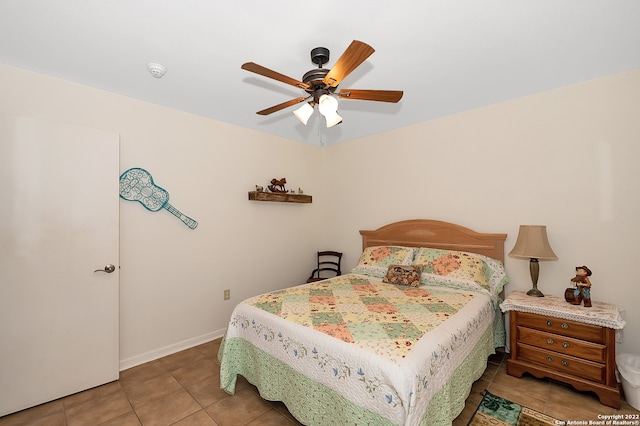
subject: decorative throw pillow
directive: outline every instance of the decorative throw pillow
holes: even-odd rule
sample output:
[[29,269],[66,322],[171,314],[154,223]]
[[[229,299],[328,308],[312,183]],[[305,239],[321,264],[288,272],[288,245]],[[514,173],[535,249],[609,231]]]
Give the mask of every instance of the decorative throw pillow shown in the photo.
[[416,249],[411,247],[393,246],[375,246],[366,248],[363,252],[356,267],[351,272],[356,274],[360,274],[379,278],[383,278],[386,274],[387,270],[390,265],[411,265]]
[[382,281],[386,283],[416,287],[420,286],[422,267],[421,265],[390,265],[385,276]]
[[426,248],[420,248],[416,254],[413,264],[423,266],[423,272],[422,277],[423,281],[454,285],[463,287],[468,286],[490,290],[489,279],[491,272],[485,260],[485,256],[477,255],[472,253]]

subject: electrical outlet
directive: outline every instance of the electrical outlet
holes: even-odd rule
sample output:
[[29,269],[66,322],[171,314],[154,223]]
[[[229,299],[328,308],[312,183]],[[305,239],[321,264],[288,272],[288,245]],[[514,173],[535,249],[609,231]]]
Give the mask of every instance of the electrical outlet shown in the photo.
[[225,289],[224,292],[224,300],[229,300],[230,298],[230,289]]

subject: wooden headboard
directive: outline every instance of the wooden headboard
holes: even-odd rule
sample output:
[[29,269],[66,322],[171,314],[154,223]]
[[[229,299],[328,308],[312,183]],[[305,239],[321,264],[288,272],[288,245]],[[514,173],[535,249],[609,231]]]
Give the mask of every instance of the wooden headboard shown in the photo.
[[395,222],[384,226],[376,230],[359,230],[362,236],[363,250],[368,247],[373,246],[393,245],[415,247],[424,247],[471,252],[485,255],[504,262],[504,244],[507,234],[485,233],[480,233],[456,224],[441,221],[422,219]]

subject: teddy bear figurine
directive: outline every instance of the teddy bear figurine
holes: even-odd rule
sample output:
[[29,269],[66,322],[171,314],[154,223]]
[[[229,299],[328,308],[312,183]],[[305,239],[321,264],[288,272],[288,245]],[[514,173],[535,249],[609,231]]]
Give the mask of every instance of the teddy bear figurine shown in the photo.
[[582,301],[585,307],[592,307],[590,291],[591,289],[591,283],[589,278],[592,274],[591,270],[586,265],[576,266],[576,276],[570,280],[575,284],[575,288],[573,292],[573,300],[569,300],[570,303],[574,305],[580,305]]

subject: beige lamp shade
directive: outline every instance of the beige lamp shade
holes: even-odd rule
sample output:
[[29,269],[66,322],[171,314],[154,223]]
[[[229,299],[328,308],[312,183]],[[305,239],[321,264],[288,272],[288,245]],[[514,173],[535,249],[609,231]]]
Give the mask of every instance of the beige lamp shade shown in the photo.
[[518,236],[514,247],[509,254],[510,257],[524,259],[553,260],[559,260],[551,248],[547,237],[546,226],[540,225],[520,225]]

